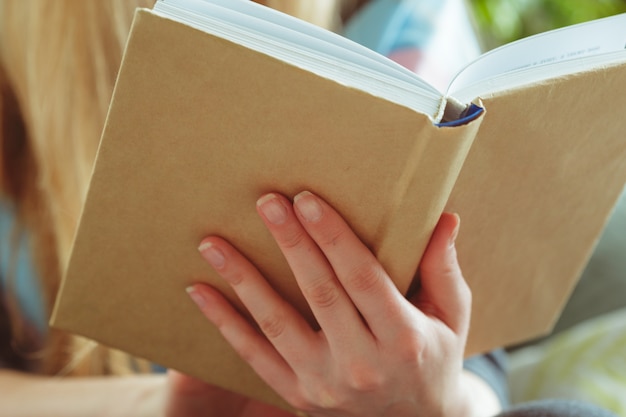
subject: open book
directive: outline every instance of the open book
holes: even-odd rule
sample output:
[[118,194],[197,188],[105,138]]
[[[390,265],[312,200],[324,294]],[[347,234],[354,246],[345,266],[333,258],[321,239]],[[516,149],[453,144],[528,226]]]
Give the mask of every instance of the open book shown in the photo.
[[184,288],[200,280],[217,286],[241,309],[236,297],[201,258],[196,249],[202,237],[218,233],[242,250],[260,269],[276,289],[316,325],[283,257],[255,211],[255,200],[265,192],[276,191],[291,196],[302,190],[313,190],[337,209],[382,262],[401,292],[410,287],[433,228],[443,210],[458,212],[463,220],[457,248],[463,270],[475,296],[468,354],[520,341],[548,332],[570,293],[626,181],[626,119],[622,114],[626,106],[626,14],[543,34],[487,53],[459,74],[445,95],[389,60],[329,32],[244,0],[159,0],[153,10],[138,9],[129,38],[72,253],[51,324],[265,401],[282,404],[275,394],[243,363],[190,301]]

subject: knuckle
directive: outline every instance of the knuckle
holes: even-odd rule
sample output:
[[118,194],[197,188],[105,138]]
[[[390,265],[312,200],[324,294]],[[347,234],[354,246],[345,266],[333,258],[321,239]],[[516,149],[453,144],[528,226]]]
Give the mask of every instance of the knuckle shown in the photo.
[[431,254],[427,254],[424,258],[422,262],[420,267],[422,274],[427,274],[439,276],[445,276],[449,277],[454,275],[456,272],[456,265],[450,262],[446,262],[439,257],[434,256]]
[[376,292],[381,289],[382,285],[384,282],[385,274],[381,267],[371,262],[364,262],[352,269],[346,276],[346,285],[358,291],[365,292]]
[[341,240],[347,231],[345,228],[338,228],[332,227],[334,228],[328,228],[322,232],[321,237],[319,240],[322,245],[327,246],[337,246],[339,241]]
[[399,338],[396,342],[397,349],[396,353],[397,357],[401,363],[412,365],[419,364],[423,357],[425,348],[424,343],[424,337],[421,332],[417,331],[410,336],[406,336]]
[[304,290],[305,296],[311,306],[312,307],[327,308],[333,306],[339,300],[340,294],[338,286],[334,281],[327,278],[320,278],[316,283],[312,284]]
[[458,271],[457,267],[455,265],[447,264],[443,264],[445,265],[440,265],[432,266],[430,272],[438,275],[451,278],[451,277],[455,277]]
[[223,274],[224,279],[232,286],[236,286],[240,284],[244,281],[246,274],[241,270],[237,269],[233,269],[228,271]]
[[382,373],[374,367],[366,363],[358,362],[353,362],[347,366],[345,375],[347,386],[352,390],[359,392],[374,392],[380,389],[384,384],[385,379]]
[[283,234],[277,238],[278,242],[280,246],[286,249],[291,249],[300,246],[304,241],[306,236],[303,230],[297,229],[287,231]]
[[283,315],[277,314],[271,314],[259,320],[258,323],[259,327],[264,334],[270,339],[279,337],[285,331],[286,325],[286,320]]

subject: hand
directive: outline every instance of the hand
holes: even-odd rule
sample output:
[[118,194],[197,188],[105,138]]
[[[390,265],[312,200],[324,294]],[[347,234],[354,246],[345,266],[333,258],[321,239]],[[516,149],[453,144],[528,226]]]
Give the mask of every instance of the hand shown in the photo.
[[313,416],[461,416],[468,402],[461,381],[463,352],[469,325],[471,295],[458,267],[454,244],[459,222],[457,215],[443,214],[421,262],[421,290],[409,301],[396,288],[373,254],[361,243],[341,217],[325,202],[311,193],[303,192],[294,199],[294,205],[281,195],[269,194],[258,200],[257,209],[285,256],[321,328],[315,332],[296,311],[272,289],[255,267],[227,242],[218,237],[207,237],[200,246],[201,254],[231,286],[259,325],[262,335],[236,311],[216,289],[200,284],[193,286],[190,293],[208,319],[216,325],[229,343],[273,389],[295,408]]
[[290,413],[225,390],[186,375],[170,370],[167,377],[168,379],[165,412],[165,417],[291,417]]

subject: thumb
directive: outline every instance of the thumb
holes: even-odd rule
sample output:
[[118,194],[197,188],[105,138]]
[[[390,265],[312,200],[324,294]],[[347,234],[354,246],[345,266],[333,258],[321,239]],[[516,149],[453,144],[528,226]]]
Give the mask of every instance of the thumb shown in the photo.
[[471,311],[471,292],[464,279],[457,260],[455,241],[459,229],[460,219],[457,214],[444,213],[440,218],[425,252],[420,265],[420,289],[412,299],[413,304],[427,315],[434,316],[442,321],[456,333],[465,337],[468,331]]

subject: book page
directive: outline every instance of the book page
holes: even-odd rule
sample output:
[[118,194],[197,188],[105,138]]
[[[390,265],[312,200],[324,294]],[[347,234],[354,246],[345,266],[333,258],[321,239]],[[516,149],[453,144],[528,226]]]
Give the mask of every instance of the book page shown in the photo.
[[556,78],[619,64],[626,62],[626,49],[620,51],[598,55],[589,55],[581,58],[566,62],[562,61],[550,64],[539,65],[521,70],[508,73],[500,74],[484,82],[479,82],[454,92],[454,98],[460,102],[465,103],[470,102],[479,97],[484,99],[492,96],[498,93],[515,89],[542,81]]
[[[625,50],[626,41],[626,13],[606,18],[558,29],[533,36],[505,45],[483,55],[460,72],[448,88],[448,93],[461,101],[469,96],[460,92],[469,89],[485,93],[508,87],[506,83],[506,74],[516,73],[517,82],[531,82],[549,78],[559,73],[565,74],[580,70],[580,65],[577,61],[585,60],[595,66],[603,60],[586,59]],[[545,66],[551,66],[551,70],[544,75],[540,69]],[[493,81],[499,78],[499,82]]]
[[339,35],[290,16],[249,1],[217,0],[159,0],[153,10],[158,15],[179,21],[195,28],[245,46],[348,86],[357,88],[428,115],[436,120],[441,108],[441,93],[415,74],[391,60]]
[[[241,18],[246,19],[245,22],[254,25],[246,27],[257,32],[265,33],[273,38],[282,39],[288,30],[290,35],[294,36],[300,45],[312,50],[323,48],[335,57],[339,57],[338,53],[348,51],[355,63],[373,65],[374,69],[384,72],[410,83],[415,83],[415,74],[405,68],[386,58],[359,44],[348,40],[320,27],[284,14],[268,7],[264,7],[250,1],[216,0],[205,1],[191,0],[162,0],[154,6],[157,11],[172,5],[205,16],[213,16],[233,23],[233,18],[238,26],[242,26],[245,21],[235,21]],[[216,10],[216,6],[222,8]]]

